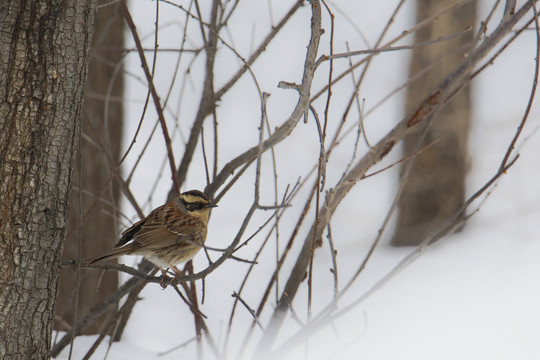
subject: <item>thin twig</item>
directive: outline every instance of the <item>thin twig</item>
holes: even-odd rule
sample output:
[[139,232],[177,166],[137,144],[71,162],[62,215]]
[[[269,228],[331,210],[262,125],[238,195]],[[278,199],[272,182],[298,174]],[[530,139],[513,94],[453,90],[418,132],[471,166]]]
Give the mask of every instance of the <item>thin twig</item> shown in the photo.
[[[131,278],[105,300],[90,310],[88,314],[78,321],[78,323],[57,342],[52,346],[51,353],[51,357],[56,357],[66,346],[70,344],[72,338],[81,334],[84,329],[112,306],[118,303],[120,299],[134,288],[143,282],[143,280],[138,278]],[[141,272],[148,272],[155,267],[148,262],[142,264]],[[84,267],[81,263],[81,268],[85,268]]]
[[[474,0],[464,0],[464,1],[455,3],[443,9],[439,12],[423,20],[415,25],[411,28],[401,33],[393,39],[382,46],[382,48],[391,46],[402,39],[424,27],[428,26],[441,16],[447,13],[457,9],[473,1]],[[353,64],[353,67],[346,70],[334,78],[332,85],[333,85],[340,81],[352,71],[361,65],[370,61],[376,54],[370,54],[365,58]],[[390,24],[394,22],[393,21],[404,2],[403,0],[397,5],[395,10],[378,40],[374,48],[377,49],[388,29]],[[326,85],[314,94],[311,101],[315,100],[327,91],[328,85]]]
[[431,142],[430,143],[423,146],[413,153],[403,157],[397,161],[381,169],[369,174],[365,174],[363,175],[363,179],[374,176],[383,172],[397,165],[405,162],[417,156],[423,152],[427,149],[438,143],[440,139],[436,139]]
[[296,12],[303,4],[304,0],[297,0],[291,8],[278,24],[272,28],[272,30],[261,43],[253,53],[250,58],[245,61],[245,65],[224,85],[218,90],[217,90],[215,95],[217,100],[221,99],[226,92],[232,87],[258,58],[262,54],[269,44],[276,36],[288,22]]
[[[216,97],[214,91],[214,67],[217,50],[218,31],[217,24],[218,0],[212,1],[212,8],[210,18],[210,26],[207,39],[201,22],[199,22],[201,26],[201,32],[204,39],[206,56],[205,71],[202,94],[198,109],[194,119],[189,138],[185,148],[184,153],[179,166],[175,171],[180,187],[184,182],[187,175],[189,166],[193,157],[204,121],[209,114],[213,113],[215,107]],[[196,1],[196,8],[198,8],[198,2]]]
[[[532,2],[534,14],[534,19],[536,34],[536,48],[535,67],[532,87],[527,106],[524,114],[521,121],[508,149],[500,166],[500,168],[505,167],[508,162],[511,155],[515,148],[516,143],[522,131],[530,113],[535,96],[537,88],[538,83],[540,54],[540,28],[538,20],[538,15],[535,2],[534,0],[530,2]],[[515,1],[508,0],[507,5],[507,9],[511,15],[513,14],[515,5]]]
[[456,223],[456,219],[467,209],[470,204],[489,188],[501,176],[514,164],[518,157],[515,157],[508,165],[498,172],[480,189],[474,194],[443,224],[429,234],[419,246],[403,259],[388,273],[384,276],[361,296],[334,314],[327,315],[325,310],[334,306],[334,301],[315,318],[313,322],[303,327],[299,332],[291,337],[277,350],[272,353],[272,357],[279,358],[283,356],[308,338],[327,325],[332,323],[349,312],[366,299],[391,280],[407,266],[417,259],[440,233],[448,233],[448,227],[452,226],[455,228],[461,226],[465,218]]
[[182,343],[168,350],[161,352],[158,353],[158,357],[166,355],[172,352],[181,348],[185,347],[194,341],[197,340],[197,337],[191,337],[193,338],[189,339]]
[[209,318],[203,313],[183,295],[177,285],[173,285],[173,287],[176,292],[179,296],[190,309],[200,316],[204,317],[205,319]]
[[232,297],[240,301],[244,306],[250,313],[253,316],[254,320],[261,329],[264,330],[263,326],[262,325],[256,315],[254,310],[244,301],[238,293],[234,292],[231,295]]
[[[310,91],[315,69],[314,65],[317,54],[320,38],[322,31],[320,27],[320,17],[316,21],[312,21],[312,33],[306,56],[302,83],[299,88],[301,91],[299,92],[300,96],[297,105],[287,120],[267,139],[263,142],[262,149],[263,153],[288,137],[308,108]],[[239,155],[224,166],[210,185],[205,188],[205,193],[210,196],[214,195],[217,190],[236,169],[253,160],[259,156],[259,145],[258,145]]]
[[137,48],[139,49],[139,55],[141,62],[152,96],[155,107],[161,126],[167,150],[167,152],[171,169],[171,176],[174,186],[176,194],[180,194],[180,189],[178,180],[176,176],[176,166],[170,138],[166,123],[165,118],[158,94],[155,88],[152,75],[149,69],[145,54],[142,50],[142,44],[137,32],[135,24],[127,6],[126,0],[121,0],[124,16],[131,32]]
[[328,228],[327,235],[332,263],[331,273],[333,274],[334,282],[334,298],[338,296],[339,291],[338,278],[337,255],[337,250],[335,249],[331,228],[331,224],[328,224]]
[[439,38],[423,42],[419,42],[414,44],[409,45],[395,46],[389,46],[383,47],[376,49],[372,49],[352,51],[331,55],[322,55],[317,62],[317,66],[326,61],[338,59],[343,58],[349,58],[353,56],[364,55],[376,55],[381,53],[388,52],[404,50],[412,50],[419,47],[423,47],[454,39],[455,38],[460,37],[472,30],[472,26],[466,26],[463,30],[451,35],[438,37]]
[[309,262],[311,251],[312,239],[315,233],[318,237],[330,221],[332,215],[342,200],[352,188],[365,174],[367,170],[386,156],[398,142],[408,135],[425,128],[433,121],[435,115],[455,92],[456,89],[469,81],[471,71],[511,30],[514,24],[526,14],[531,9],[532,3],[525,3],[522,7],[511,19],[504,23],[485,41],[465,58],[460,66],[446,77],[440,84],[423,99],[417,107],[375,145],[365,155],[349,172],[342,182],[328,196],[328,201],[320,211],[320,221],[313,224],[310,231],[306,237],[300,254],[292,270],[279,302],[266,329],[264,336],[257,349],[257,354],[266,354],[270,351],[271,345],[281,326],[285,317],[290,299],[294,298],[301,283]]

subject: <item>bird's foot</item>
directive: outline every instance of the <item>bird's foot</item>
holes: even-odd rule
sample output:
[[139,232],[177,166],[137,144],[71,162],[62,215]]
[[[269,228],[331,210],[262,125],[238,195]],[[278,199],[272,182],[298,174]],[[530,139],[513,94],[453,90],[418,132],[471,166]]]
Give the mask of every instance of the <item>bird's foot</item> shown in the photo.
[[182,276],[183,274],[183,272],[181,271],[173,265],[169,263],[167,264],[171,267],[169,268],[174,271],[175,275],[175,277]]
[[160,268],[161,274],[162,272],[162,277],[159,284],[164,289],[170,284],[173,278],[169,277],[166,272],[163,268]]

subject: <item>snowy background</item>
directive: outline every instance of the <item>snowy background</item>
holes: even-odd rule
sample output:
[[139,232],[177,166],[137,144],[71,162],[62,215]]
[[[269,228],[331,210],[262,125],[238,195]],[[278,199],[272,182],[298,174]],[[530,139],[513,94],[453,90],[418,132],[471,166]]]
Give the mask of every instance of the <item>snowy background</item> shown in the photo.
[[[441,240],[346,315],[297,348],[288,359],[540,359],[540,142],[538,131],[540,111],[536,100],[518,147],[521,157],[501,179],[479,211],[469,222],[464,231]],[[470,195],[495,174],[525,110],[533,81],[536,40],[533,31],[528,31],[474,81],[474,118],[470,135],[470,171],[467,182]],[[121,342],[113,344],[107,359],[197,359],[197,347],[195,342],[162,356],[158,355],[194,337],[193,317],[171,287],[163,290],[156,284],[149,284],[141,294],[142,300],[136,305]],[[360,182],[336,211],[332,225],[339,260],[340,285],[344,285],[368,250],[391,204],[397,183],[396,167],[384,173]],[[304,5],[253,68],[261,90],[271,94],[267,108],[272,126],[280,125],[297,102],[296,92],[276,88],[279,81],[299,82],[309,35],[310,8]],[[247,76],[219,102],[218,115],[220,130],[219,167],[257,142],[260,117],[260,102],[253,82]],[[398,1],[336,1],[329,3],[336,16],[335,52],[346,52],[344,38],[352,49],[366,49],[366,45],[342,13],[353,19],[372,47]],[[222,348],[233,300],[231,293],[237,291],[248,265],[229,260],[206,279],[205,303],[200,306],[216,342]],[[245,58],[265,35],[270,23],[276,23],[291,6],[289,1],[243,1],[229,25],[229,39]],[[207,245],[223,249],[232,241],[252,201],[254,169],[223,198],[211,217]],[[294,133],[295,141],[282,143],[276,148],[280,194],[300,176],[304,177],[318,157],[319,147],[315,125],[300,123]],[[159,128],[149,152],[133,177],[131,189],[146,212],[163,203],[171,186],[168,168],[160,169],[164,148]],[[377,55],[360,92],[368,110],[407,79],[409,51]],[[340,305],[345,306],[364,294],[414,249],[388,247],[391,226],[364,272]],[[200,96],[198,84],[183,90],[176,83],[165,113],[174,131],[176,161],[182,158],[182,136],[188,136]],[[125,144],[126,149],[139,121],[146,92],[137,53],[128,56],[127,98]],[[373,143],[403,117],[403,92],[366,116],[366,131]],[[333,298],[333,282],[328,244],[317,250],[313,309],[315,314]],[[183,24],[178,22],[178,10],[160,3],[159,48],[179,47]],[[146,47],[153,47],[155,2],[136,0],[130,7]],[[257,266],[242,297],[254,308],[274,266],[273,249]],[[345,139],[329,166],[328,184],[335,184],[350,158],[355,131]],[[156,84],[163,95],[169,87],[176,60],[175,54],[160,53],[157,59]],[[252,317],[239,306],[227,354],[233,360]],[[230,52],[220,51],[217,58],[216,89],[226,82],[241,64]],[[203,188],[206,183],[201,152],[197,151],[183,190]],[[385,40],[389,40],[414,24],[414,2],[406,2]],[[262,204],[274,202],[272,163],[268,152],[263,158]],[[352,81],[343,81],[348,84],[334,88],[331,121],[339,121]],[[80,359],[96,337],[77,337],[72,358]],[[328,54],[329,17],[323,12],[325,30],[319,53]],[[305,284],[293,303],[305,318],[306,291]],[[299,328],[289,319],[277,343],[282,343]],[[321,68],[312,88],[317,91],[327,82],[327,71]],[[302,204],[301,200],[280,226],[295,223]],[[124,211],[130,218],[119,225],[119,232],[137,217],[126,202]],[[247,237],[269,216],[262,212],[246,232]],[[480,0],[480,20],[489,11],[494,1]],[[198,80],[203,70],[201,60],[192,67],[189,76]],[[202,253],[194,259],[195,269],[201,270],[208,265]],[[150,112],[142,132],[148,135],[156,118]],[[249,259],[259,246],[248,247],[237,255]],[[399,151],[394,150],[380,167],[399,159]],[[108,345],[103,343],[94,358],[104,358]],[[284,283],[293,263],[289,261],[281,274]],[[122,260],[132,266],[140,259],[128,257]],[[322,114],[325,95],[315,104]],[[256,344],[261,331],[257,328],[250,349]],[[137,155],[144,143],[141,139],[132,152]],[[133,155],[125,166],[130,170],[137,158]],[[269,310],[260,318],[263,325],[269,320]],[[348,67],[348,60],[341,60],[336,66]],[[68,359],[67,348],[58,358]],[[189,39],[195,48],[200,39]],[[204,358],[213,358],[207,348]],[[289,239],[285,230],[282,243]],[[410,37],[399,44],[409,44]],[[347,94],[340,99],[339,90]],[[156,182],[157,173],[164,173]]]

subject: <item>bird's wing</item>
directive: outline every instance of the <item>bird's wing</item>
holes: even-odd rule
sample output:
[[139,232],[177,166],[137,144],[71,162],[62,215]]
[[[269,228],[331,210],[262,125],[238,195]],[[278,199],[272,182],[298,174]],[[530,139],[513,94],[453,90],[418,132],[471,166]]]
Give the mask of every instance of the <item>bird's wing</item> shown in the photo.
[[199,233],[201,232],[203,226],[202,222],[197,219],[186,214],[173,204],[167,204],[152,211],[145,220],[132,235],[134,242],[138,248],[143,247],[148,250],[161,248],[177,244],[183,240],[196,241]]
[[143,218],[124,231],[122,232],[122,236],[114,246],[113,248],[117,248],[121,247],[133,239],[134,234],[138,232],[142,226],[146,221],[147,218]]

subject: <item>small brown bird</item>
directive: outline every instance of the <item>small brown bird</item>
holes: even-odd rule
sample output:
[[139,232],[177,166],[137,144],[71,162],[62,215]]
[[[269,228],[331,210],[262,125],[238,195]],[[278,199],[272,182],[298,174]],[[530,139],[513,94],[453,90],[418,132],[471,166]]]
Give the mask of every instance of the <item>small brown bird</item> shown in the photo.
[[170,268],[178,274],[181,272],[174,265],[191,260],[203,246],[206,239],[210,209],[217,206],[210,201],[205,194],[197,190],[191,190],[181,194],[174,202],[163,205],[155,209],[145,218],[137,222],[123,232],[121,238],[112,249],[99,256],[89,260],[90,264],[103,262],[124,255],[141,255],[159,267],[165,277],[164,269]]

